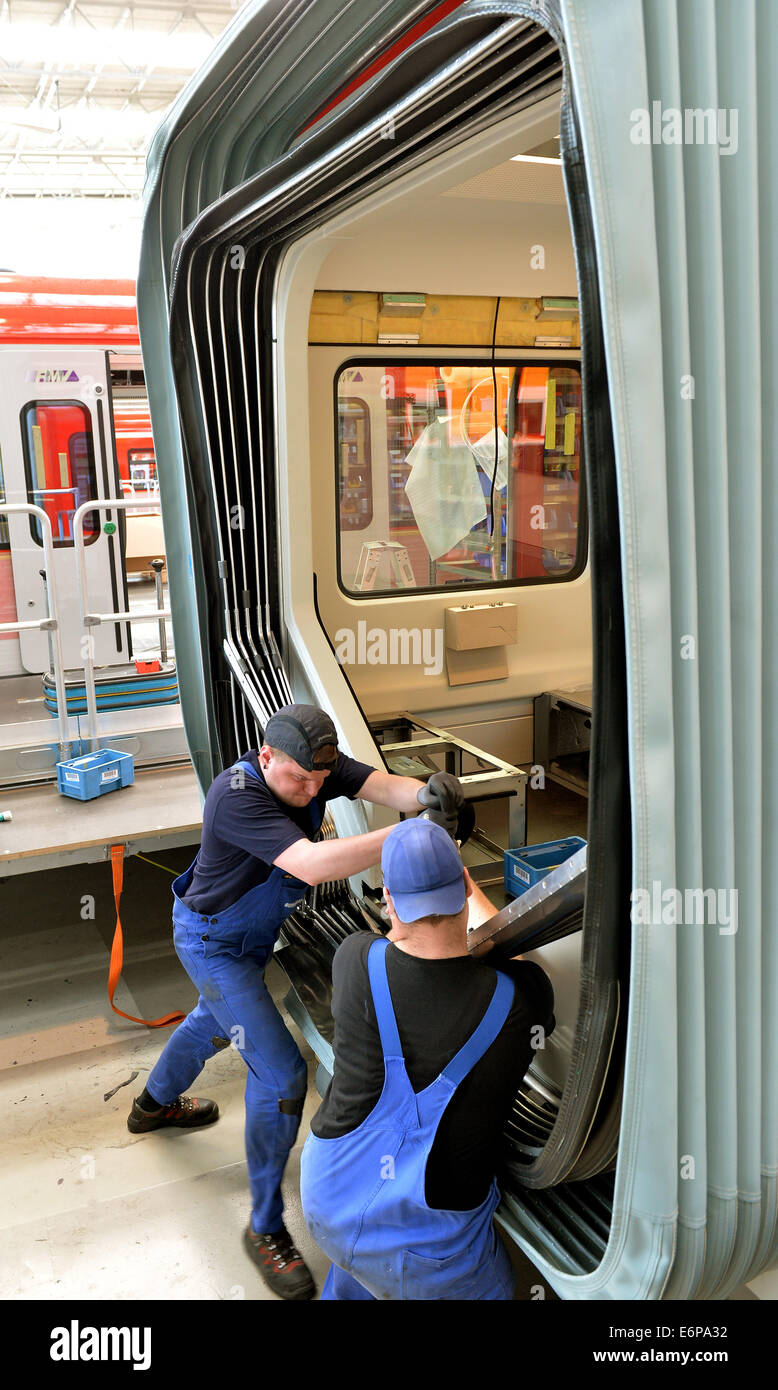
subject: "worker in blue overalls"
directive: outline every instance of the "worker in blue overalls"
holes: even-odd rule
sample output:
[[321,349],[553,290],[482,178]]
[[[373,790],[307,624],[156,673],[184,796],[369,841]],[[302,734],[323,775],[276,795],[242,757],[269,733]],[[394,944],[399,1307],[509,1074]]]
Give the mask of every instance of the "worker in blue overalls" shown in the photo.
[[211,1056],[233,1042],[247,1064],[245,1137],[253,1211],[245,1236],[246,1247],[269,1287],[284,1299],[307,1299],[316,1292],[310,1274],[284,1227],[281,1181],[288,1155],[298,1131],[307,1085],[306,1064],[264,985],[264,971],[283,921],[310,885],[351,875],[378,863],[383,843],[391,827],[351,837],[314,843],[327,801],[345,794],[408,813],[424,808],[447,825],[453,817],[439,802],[451,798],[455,778],[435,773],[427,784],[370,767],[339,752],[335,727],[327,714],[313,706],[296,704],[279,710],[266,724],[263,747],[243,754],[237,764],[218,775],[204,800],[202,843],[192,866],[173,883],[174,948],[200,994],[197,1005],[170,1037],[127,1121],[133,1134],[166,1126],[196,1127],[218,1120],[217,1102],[183,1095]]
[[499,972],[467,953],[466,929],[494,911],[463,867],[456,845],[440,824],[414,818],[393,828],[382,849],[384,893],[392,928],[385,940],[364,932],[341,943],[333,961],[334,1073],[332,1083],[314,1119],[302,1153],[300,1194],[310,1234],[333,1261],[321,1297],[330,1300],[510,1300],[513,1282],[510,1260],[492,1225],[498,1198],[496,1176],[502,1132],[513,1099],[533,1055],[533,1044],[553,1030],[553,991],[540,966],[517,959]]

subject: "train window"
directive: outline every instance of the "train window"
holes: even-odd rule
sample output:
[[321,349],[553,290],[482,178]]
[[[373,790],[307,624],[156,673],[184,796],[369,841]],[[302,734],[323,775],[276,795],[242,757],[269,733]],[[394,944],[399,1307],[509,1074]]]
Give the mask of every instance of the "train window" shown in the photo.
[[129,479],[132,492],[158,492],[158,485],[155,455],[152,450],[137,448],[129,448],[127,452]]
[[[385,593],[403,587],[426,591],[565,580],[579,575],[585,562],[583,528],[579,526],[581,461],[581,382],[579,366],[571,363],[467,363],[373,362],[344,367],[336,380],[338,469],[339,577],[348,594]],[[358,466],[369,454],[372,435],[372,468]],[[360,398],[351,395],[357,382]]]
[[[88,408],[79,401],[30,401],[20,411],[29,501],[43,508],[50,518],[55,548],[73,545],[72,522],[74,513],[81,504],[97,494],[97,485],[91,419]],[[99,514],[86,515],[83,527],[85,542],[95,541],[99,533]],[[30,527],[33,540],[42,545],[41,526],[36,518],[30,517]]]
[[366,402],[357,397],[339,395],[338,402],[339,515],[341,531],[363,530],[371,524],[373,513],[369,410]]
[[579,559],[579,493],[581,470],[581,378],[578,368],[565,365],[539,366],[532,364],[513,369],[509,413],[511,499],[507,511],[505,563],[509,577],[517,581],[541,577],[572,577],[582,569]]

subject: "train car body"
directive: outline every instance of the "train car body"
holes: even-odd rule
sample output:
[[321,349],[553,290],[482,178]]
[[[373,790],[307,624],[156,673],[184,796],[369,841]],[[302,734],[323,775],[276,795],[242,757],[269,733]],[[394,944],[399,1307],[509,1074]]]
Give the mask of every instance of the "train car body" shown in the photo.
[[[159,131],[150,155],[138,301],[163,505],[168,519],[168,560],[185,728],[202,787],[249,743],[290,690],[331,709],[345,750],[375,765],[384,735],[409,714],[515,766],[532,760],[535,697],[592,685],[586,893],[578,928],[541,948],[557,990],[558,1052],[521,1103],[537,1141],[514,1166],[499,1218],[561,1296],[569,1299],[720,1299],[774,1262],[778,1245],[778,943],[774,915],[775,743],[761,693],[775,688],[777,588],[769,525],[777,510],[773,459],[775,334],[759,313],[776,280],[776,144],[755,134],[777,128],[771,67],[778,22],[770,7],[661,6],[598,0],[340,6],[320,0],[292,12],[284,4],[247,4]],[[517,626],[497,669],[482,652],[459,682],[431,639],[454,623],[450,610],[510,604]],[[652,139],[650,92],[662,89],[671,110],[712,108],[714,119],[689,123],[699,140]],[[341,834],[368,828],[363,808],[335,807]],[[740,110],[740,159],[732,158],[732,125],[715,121],[716,107]],[[401,633],[407,660],[380,657]]]
[[[0,494],[7,503],[29,502],[43,507],[52,525],[57,586],[61,604],[61,635],[65,668],[76,669],[82,664],[81,633],[76,599],[72,517],[86,500],[138,493],[145,498],[157,492],[155,456],[141,363],[134,282],[37,279],[4,274],[0,276],[0,369],[4,381],[0,409]],[[126,573],[148,554],[165,556],[160,512],[115,521],[107,533],[96,513],[85,527],[87,582],[94,593],[110,593],[115,610],[127,609]],[[3,623],[45,617],[47,599],[40,573],[43,562],[38,523],[18,514],[0,518],[0,598]],[[48,672],[50,657],[45,631],[29,629],[0,635],[0,675]],[[131,646],[127,623],[103,626],[94,636],[96,663],[103,668],[128,662]]]

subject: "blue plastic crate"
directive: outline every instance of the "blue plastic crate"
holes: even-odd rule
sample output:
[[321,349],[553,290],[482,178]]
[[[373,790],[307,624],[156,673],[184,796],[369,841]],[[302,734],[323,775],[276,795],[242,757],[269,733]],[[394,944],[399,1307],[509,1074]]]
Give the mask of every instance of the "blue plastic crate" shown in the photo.
[[57,785],[60,793],[81,800],[89,800],[134,783],[134,760],[132,754],[105,748],[96,752],[57,763]]
[[584,839],[576,836],[505,851],[504,880],[506,891],[516,896],[523,893],[571,856],[587,843]]

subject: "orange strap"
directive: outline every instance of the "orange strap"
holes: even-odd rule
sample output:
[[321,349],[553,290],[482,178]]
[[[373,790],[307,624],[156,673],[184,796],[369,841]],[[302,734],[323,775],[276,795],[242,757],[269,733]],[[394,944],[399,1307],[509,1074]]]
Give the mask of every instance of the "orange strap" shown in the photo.
[[116,1007],[113,1001],[114,995],[123,968],[123,936],[119,913],[119,907],[123,884],[123,870],[124,844],[118,844],[111,847],[110,853],[112,869],[114,898],[116,907],[116,924],[111,953],[108,984],[108,994],[112,1009],[122,1017],[152,1028],[165,1026],[183,1021],[186,1015],[178,1011],[152,1021],[141,1019],[125,1013]]

